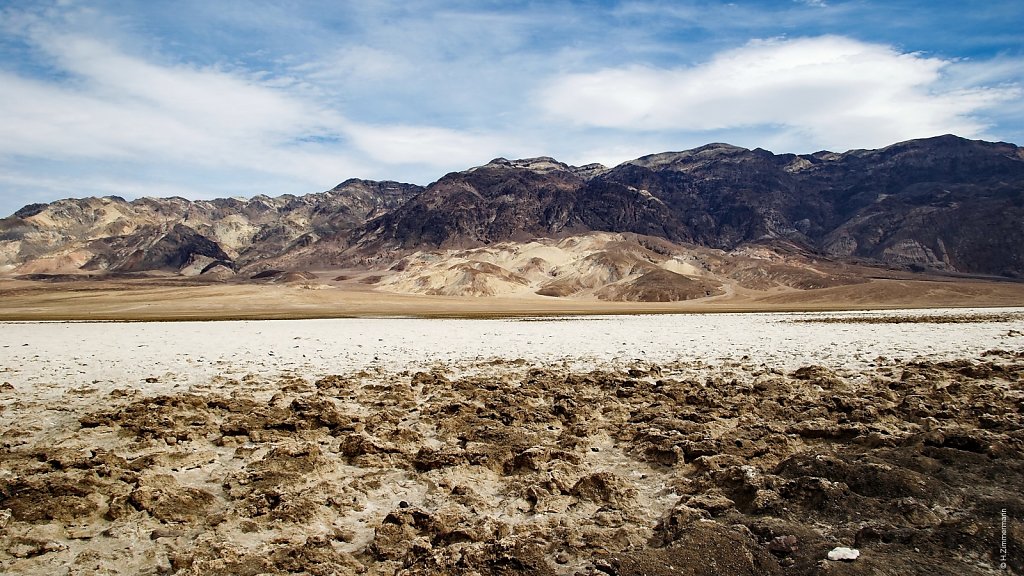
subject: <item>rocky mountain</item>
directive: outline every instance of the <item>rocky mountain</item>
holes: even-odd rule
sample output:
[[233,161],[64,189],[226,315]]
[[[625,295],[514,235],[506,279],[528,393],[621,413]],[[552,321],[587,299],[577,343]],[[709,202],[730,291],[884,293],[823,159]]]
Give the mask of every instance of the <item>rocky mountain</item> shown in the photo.
[[235,269],[344,233],[372,219],[395,210],[422,191],[422,187],[408,184],[351,179],[326,192],[301,196],[235,198],[191,201],[181,198],[143,198],[129,202],[119,197],[68,199],[46,204],[29,205],[0,222],[0,266],[23,273],[93,271],[126,272],[149,271],[179,272],[188,275],[198,274],[216,263]]
[[575,168],[546,157],[514,161],[498,158],[485,165],[445,176],[406,204],[357,231],[355,242],[375,246],[398,246],[402,247],[468,245],[504,240],[517,240],[558,235],[569,229],[584,230],[582,221],[573,217],[578,193],[595,167]]
[[808,155],[776,155],[761,149],[750,150],[724,144],[712,144],[692,150],[646,156],[608,170],[582,171],[544,159],[511,163],[500,159],[475,170],[446,176],[408,205],[357,230],[354,241],[373,250],[426,244],[441,247],[472,241],[482,243],[515,239],[520,235],[549,236],[588,230],[636,233],[730,251],[748,243],[790,243],[832,257],[892,265],[1019,277],[1024,270],[1024,150],[1011,144],[964,140],[952,135],[897,144],[880,150],[856,150],[841,154],[824,152]]
[[[1024,277],[1024,150],[1014,145],[944,136],[895,144],[884,149],[792,155],[714,143],[688,151],[651,154],[609,169],[599,165],[573,167],[546,157],[521,160],[496,159],[482,166],[446,175],[426,188],[406,184],[351,180],[320,194],[216,200],[88,198],[28,206],[0,222],[0,265],[13,273],[99,271],[126,272],[158,271],[192,275],[226,270],[247,272],[246,277],[266,269],[358,268],[382,271],[377,286],[396,290],[445,293],[444,278],[472,293],[492,293],[491,282],[552,295],[584,294],[610,298],[645,298],[650,290],[674,298],[715,292],[714,278],[678,272],[662,265],[680,246],[732,255],[768,248],[771,254],[807,257],[799,269],[815,259],[1010,277]],[[623,246],[589,252],[572,274],[547,260],[511,264],[455,254],[501,244],[505,253],[534,239],[579,238],[594,232],[632,234]],[[654,268],[631,264],[626,274],[620,263],[653,237],[673,245],[658,257],[643,256]],[[583,268],[597,261],[606,283],[578,279],[594,277]],[[428,268],[430,280],[407,282]],[[439,270],[445,263],[462,268]]]

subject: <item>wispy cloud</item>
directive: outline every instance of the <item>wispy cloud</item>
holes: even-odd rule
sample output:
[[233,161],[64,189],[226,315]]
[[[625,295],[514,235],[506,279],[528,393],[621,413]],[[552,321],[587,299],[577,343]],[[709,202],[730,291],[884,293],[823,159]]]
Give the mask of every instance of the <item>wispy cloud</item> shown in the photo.
[[195,199],[211,199],[230,195],[218,186],[214,186],[207,190],[197,190],[193,187],[179,186],[172,184],[155,184],[151,181],[143,179],[120,178],[113,175],[82,178],[61,174],[50,176],[38,173],[24,173],[6,170],[0,173],[0,185],[21,188],[27,190],[40,191],[42,195],[28,194],[23,204],[53,200],[54,193],[60,197],[107,196],[111,195],[132,198],[138,197],[140,190],[144,190],[146,196],[163,197],[179,196]]
[[24,39],[49,58],[51,67],[60,74],[57,78],[28,78],[8,72],[0,72],[4,90],[0,92],[0,122],[4,127],[4,138],[0,140],[0,153],[59,158],[159,160],[213,166],[235,167],[299,177],[323,177],[326,172],[345,167],[313,147],[304,145],[310,136],[337,135],[342,120],[336,113],[238,72],[184,65],[159,65],[128,54],[105,41],[76,32],[64,31],[42,24],[28,26]]
[[512,150],[524,148],[521,144],[515,144],[515,135],[488,133],[473,133],[420,125],[387,125],[381,126],[352,124],[347,128],[354,144],[376,160],[388,163],[399,157],[404,162],[434,166],[453,165],[467,167],[484,159],[490,159]]
[[313,61],[300,63],[292,68],[292,72],[300,75],[308,81],[318,84],[347,84],[388,81],[393,82],[411,74],[415,71],[414,63],[402,55],[380,48],[363,45],[351,45],[334,49],[330,54]]

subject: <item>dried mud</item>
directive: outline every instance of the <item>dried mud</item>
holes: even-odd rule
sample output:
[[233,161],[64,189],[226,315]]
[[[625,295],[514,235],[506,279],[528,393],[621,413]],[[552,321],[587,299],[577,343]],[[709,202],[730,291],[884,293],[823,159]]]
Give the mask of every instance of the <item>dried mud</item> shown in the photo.
[[[466,369],[329,376],[313,382],[299,378],[224,380],[160,395],[134,389],[69,389],[60,405],[37,405],[9,385],[0,391],[0,411],[9,425],[0,432],[0,572],[15,574],[528,574],[639,575],[986,574],[1024,571],[1024,415],[1024,353],[993,351],[977,358],[940,362],[877,361],[866,372],[840,373],[818,365],[787,372],[741,360],[711,367],[698,363],[624,365],[615,370],[575,372],[563,367],[496,361]],[[837,546],[856,547],[862,555],[854,562],[827,561],[827,552]],[[1000,568],[1004,511],[1008,555]]]

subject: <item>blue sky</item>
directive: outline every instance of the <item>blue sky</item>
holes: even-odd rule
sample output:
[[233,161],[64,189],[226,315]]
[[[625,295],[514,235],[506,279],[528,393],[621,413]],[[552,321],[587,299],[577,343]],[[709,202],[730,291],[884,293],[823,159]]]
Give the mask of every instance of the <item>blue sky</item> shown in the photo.
[[601,1],[584,2],[332,1],[199,1],[58,0],[45,2],[0,2],[0,212],[7,215],[26,203],[92,195],[212,197],[316,193],[352,176],[423,183],[494,158],[548,155],[573,164],[600,162],[611,165],[646,154],[722,141],[781,153],[878,147],[908,139],[945,133],[1024,144],[1024,2],[781,0],[773,2]]

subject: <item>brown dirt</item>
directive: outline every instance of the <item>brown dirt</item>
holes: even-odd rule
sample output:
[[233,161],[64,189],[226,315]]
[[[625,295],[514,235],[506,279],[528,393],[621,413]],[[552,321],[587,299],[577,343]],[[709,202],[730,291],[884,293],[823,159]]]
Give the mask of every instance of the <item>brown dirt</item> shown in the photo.
[[621,301],[648,302],[671,302],[693,300],[723,294],[720,283],[712,281],[693,279],[664,269],[656,269],[622,285],[607,286],[597,292],[597,297],[604,300]]
[[[376,291],[359,282],[330,285],[334,273],[326,272],[321,280],[305,285],[203,283],[185,279],[159,278],[116,280],[66,280],[59,282],[0,279],[0,321],[21,320],[174,320],[318,318],[364,316],[495,317],[550,315],[763,311],[800,311],[908,308],[1020,306],[1024,301],[1024,283],[1003,282],[878,279],[867,283],[811,290],[778,289],[761,292],[732,287],[729,294],[678,302],[615,302],[534,295],[527,297],[451,297],[396,294]],[[706,286],[701,292],[718,291]]]
[[[159,396],[136,389],[69,391],[61,406],[35,404],[10,390],[0,391],[4,428],[0,432],[0,572],[22,574],[503,574],[658,575],[991,574],[1024,572],[1024,354],[994,351],[977,358],[940,362],[878,362],[863,374],[839,374],[826,367],[808,366],[787,374],[768,366],[734,361],[713,369],[700,363],[657,366],[633,363],[616,370],[579,373],[558,367],[492,362],[458,376],[442,367],[415,373],[363,373],[306,381],[299,378],[227,380]],[[831,562],[824,558],[836,546],[856,547],[862,554],[855,562]],[[999,572],[1002,511],[1006,511],[1007,571]]]

